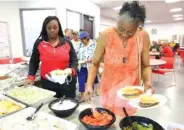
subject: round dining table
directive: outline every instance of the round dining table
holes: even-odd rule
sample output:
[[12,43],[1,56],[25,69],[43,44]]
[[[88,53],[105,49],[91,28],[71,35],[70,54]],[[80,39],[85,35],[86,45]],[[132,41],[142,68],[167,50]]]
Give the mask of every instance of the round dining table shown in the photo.
[[153,66],[158,66],[163,65],[167,63],[165,60],[154,59],[150,59],[150,65]]

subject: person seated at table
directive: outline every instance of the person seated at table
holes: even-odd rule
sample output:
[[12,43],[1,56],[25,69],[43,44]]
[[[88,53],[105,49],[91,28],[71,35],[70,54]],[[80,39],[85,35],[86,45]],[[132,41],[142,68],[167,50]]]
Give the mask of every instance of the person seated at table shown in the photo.
[[153,40],[152,45],[150,48],[150,51],[153,52],[160,52],[160,47],[155,40],[154,42]]
[[169,46],[167,42],[164,42],[162,45],[162,53],[161,51],[162,55],[162,56],[167,57],[173,57],[174,55],[174,54],[171,47]]
[[[151,48],[150,46],[150,51],[153,52],[160,52],[161,48],[160,50],[160,45],[155,41],[153,41],[152,44]],[[156,59],[160,59],[160,55],[156,55],[155,58]]]
[[173,42],[170,42],[169,46],[172,48],[176,45],[175,41],[171,41]]
[[177,52],[180,47],[180,44],[177,42],[175,42],[175,45],[172,49],[174,53],[178,53]]

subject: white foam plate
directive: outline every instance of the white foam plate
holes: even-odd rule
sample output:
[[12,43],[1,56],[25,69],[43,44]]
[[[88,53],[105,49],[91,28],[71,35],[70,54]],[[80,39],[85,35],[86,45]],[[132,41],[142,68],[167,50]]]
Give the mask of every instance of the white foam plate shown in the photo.
[[137,108],[138,109],[151,109],[160,107],[166,104],[167,102],[167,98],[165,96],[158,94],[156,94],[152,95],[160,101],[159,104],[151,107],[145,108],[140,107],[139,102],[140,102],[140,98],[139,100],[133,100],[129,101],[129,104],[133,107]]
[[175,123],[171,122],[173,123],[169,123],[167,126],[167,130],[172,130],[179,129],[184,130],[184,125]]
[[[2,119],[0,119],[0,129],[5,130],[76,130],[77,126],[77,125],[73,123],[63,119],[57,117],[43,112],[38,112],[36,118],[32,121],[27,121],[26,118],[32,114],[35,110],[35,108],[30,107],[23,110]],[[55,127],[56,126],[58,127]]]
[[[139,99],[139,97],[136,97],[136,98],[131,98],[132,99],[126,98],[125,96],[123,96],[122,91],[123,88],[119,89],[118,91],[117,94],[119,98],[124,99],[124,100],[136,100]],[[135,88],[141,90],[141,91],[144,91],[144,88],[142,86],[129,86],[133,88]],[[124,87],[125,88],[125,87]]]

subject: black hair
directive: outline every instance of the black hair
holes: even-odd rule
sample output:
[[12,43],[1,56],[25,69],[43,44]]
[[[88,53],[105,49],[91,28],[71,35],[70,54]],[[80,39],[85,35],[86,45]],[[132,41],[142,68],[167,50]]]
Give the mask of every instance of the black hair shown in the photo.
[[88,41],[91,39],[88,37],[86,37],[82,38]]
[[119,14],[120,16],[124,14],[124,13],[128,13],[132,19],[133,18],[137,23],[141,23],[140,22],[144,24],[146,17],[146,10],[144,5],[141,5],[138,1],[134,1],[132,2],[128,2],[124,3],[122,7],[119,11]]
[[60,22],[58,18],[59,17],[53,16],[50,16],[46,17],[43,23],[41,32],[37,40],[40,39],[46,41],[48,41],[49,40],[48,35],[46,29],[47,24],[51,21],[54,20],[56,20],[58,22],[59,28],[59,34],[57,34],[61,37],[65,37],[64,36]]
[[86,31],[84,29],[80,29],[79,32],[81,32]]

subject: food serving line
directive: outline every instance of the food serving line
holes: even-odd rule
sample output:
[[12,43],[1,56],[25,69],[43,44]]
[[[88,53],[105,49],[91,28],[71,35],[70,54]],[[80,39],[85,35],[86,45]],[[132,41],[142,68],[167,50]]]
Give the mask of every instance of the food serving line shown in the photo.
[[[138,109],[136,114],[134,115],[143,116],[149,118],[157,122],[165,128],[166,128],[167,125],[173,121],[177,122],[178,123],[184,123],[184,119],[183,121],[182,118],[178,113],[172,112],[173,111],[171,107],[167,104],[164,104],[166,105],[157,108],[151,109]],[[62,119],[69,121],[61,125],[64,125],[71,126],[71,129],[70,128],[70,127],[65,129],[67,130],[73,130],[74,127],[77,130],[86,130],[86,128],[80,122],[78,117],[79,117],[80,112],[87,108],[91,108],[92,107],[90,104],[86,103],[81,103],[75,111],[73,114],[68,117]],[[47,100],[44,101],[44,105],[41,109],[40,111],[54,116],[49,118],[54,119],[55,115],[49,108],[48,106],[50,101],[55,99],[55,98],[50,96],[48,100],[48,97]],[[108,129],[111,130],[121,130],[119,126],[120,121],[122,118],[123,117],[116,116],[116,122]],[[11,115],[6,116],[8,117],[3,117],[0,120],[0,129],[2,126],[2,124],[4,124],[8,125],[7,121],[6,123],[6,118],[7,118],[8,121],[11,122],[13,116],[19,112],[16,113]],[[102,107],[99,102],[99,97],[94,97],[94,104],[98,107]],[[27,115],[30,115],[34,110],[35,109],[30,108],[28,109],[33,110]],[[35,106],[33,104],[33,107],[36,107],[43,101],[41,101]],[[16,120],[20,120],[18,118],[23,116],[18,116],[17,115]],[[20,112],[24,111],[26,109],[23,108]],[[64,129],[55,129],[58,130],[66,130]],[[19,102],[18,100],[15,101]],[[123,112],[123,107],[122,110]],[[15,119],[14,117],[13,120]],[[173,129],[168,129],[171,130]],[[47,129],[49,129],[48,127]],[[4,130],[3,128],[2,130]],[[8,130],[7,128],[6,130]],[[20,82],[19,83],[20,85]],[[25,117],[25,114],[24,115]],[[71,123],[73,124],[70,124]]]

